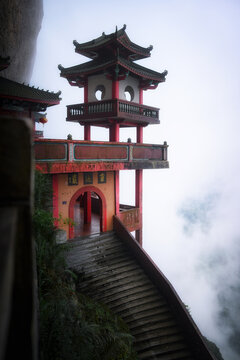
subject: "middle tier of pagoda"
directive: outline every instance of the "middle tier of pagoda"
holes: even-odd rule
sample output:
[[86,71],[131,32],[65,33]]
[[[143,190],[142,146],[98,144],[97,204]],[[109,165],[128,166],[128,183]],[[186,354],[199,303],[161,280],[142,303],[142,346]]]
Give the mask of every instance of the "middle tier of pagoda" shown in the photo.
[[102,34],[102,36],[86,43],[80,44],[74,40],[75,50],[76,52],[93,59],[85,63],[67,68],[59,65],[61,76],[67,79],[70,85],[84,88],[84,103],[71,105],[67,105],[67,121],[71,121],[78,122],[82,125],[108,126],[113,122],[118,122],[120,127],[133,126],[145,126],[159,123],[159,109],[149,106],[143,105],[143,90],[155,89],[160,82],[164,82],[167,74],[167,70],[161,73],[151,70],[136,63],[133,61],[148,57],[153,47],[144,48],[131,42],[125,31],[126,25],[122,28],[109,35]]

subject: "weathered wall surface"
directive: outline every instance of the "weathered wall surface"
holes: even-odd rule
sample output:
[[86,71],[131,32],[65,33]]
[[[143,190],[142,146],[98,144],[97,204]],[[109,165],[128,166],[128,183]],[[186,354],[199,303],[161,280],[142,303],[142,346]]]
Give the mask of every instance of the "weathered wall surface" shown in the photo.
[[[9,360],[16,357],[16,350],[19,357],[28,360],[38,360],[38,331],[36,289],[34,247],[31,230],[32,204],[32,133],[31,120],[21,118],[0,118],[0,155],[2,170],[0,185],[0,227],[1,231],[0,244],[0,300],[0,360]],[[11,56],[11,64],[7,70],[1,72],[0,75],[19,82],[29,82],[33,68],[37,37],[40,30],[43,13],[43,0],[0,0],[0,57]]]
[[5,70],[0,75],[19,82],[29,82],[32,73],[36,50],[37,39],[41,26],[43,15],[43,0],[4,0],[0,2],[0,56],[7,57],[5,56],[10,56],[11,65]]

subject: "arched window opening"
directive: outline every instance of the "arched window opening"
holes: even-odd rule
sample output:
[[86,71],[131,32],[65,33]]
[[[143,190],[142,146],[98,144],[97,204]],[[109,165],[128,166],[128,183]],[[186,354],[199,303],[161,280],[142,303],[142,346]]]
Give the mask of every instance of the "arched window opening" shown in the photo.
[[134,91],[132,87],[130,86],[126,86],[125,90],[124,91],[125,97],[127,101],[133,101],[134,97]]
[[98,101],[103,100],[105,96],[105,89],[104,85],[98,85],[95,90],[95,96]]

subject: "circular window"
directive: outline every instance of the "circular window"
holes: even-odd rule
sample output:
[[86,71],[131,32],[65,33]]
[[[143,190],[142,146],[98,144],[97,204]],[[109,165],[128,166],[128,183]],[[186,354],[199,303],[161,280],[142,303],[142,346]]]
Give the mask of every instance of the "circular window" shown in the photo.
[[98,101],[102,100],[104,98],[105,94],[105,87],[102,85],[98,85],[95,90],[95,96]]
[[134,91],[132,87],[130,86],[126,86],[125,90],[124,91],[125,97],[127,101],[133,101],[134,97]]

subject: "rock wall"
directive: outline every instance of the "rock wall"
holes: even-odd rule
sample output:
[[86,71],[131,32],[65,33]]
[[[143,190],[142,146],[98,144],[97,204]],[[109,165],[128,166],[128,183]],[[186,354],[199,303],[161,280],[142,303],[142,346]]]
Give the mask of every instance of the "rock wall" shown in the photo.
[[10,65],[7,70],[2,71],[0,75],[19,82],[29,82],[32,73],[36,51],[37,38],[40,30],[43,16],[43,0],[4,0],[0,2],[0,55],[4,57],[10,56]]

